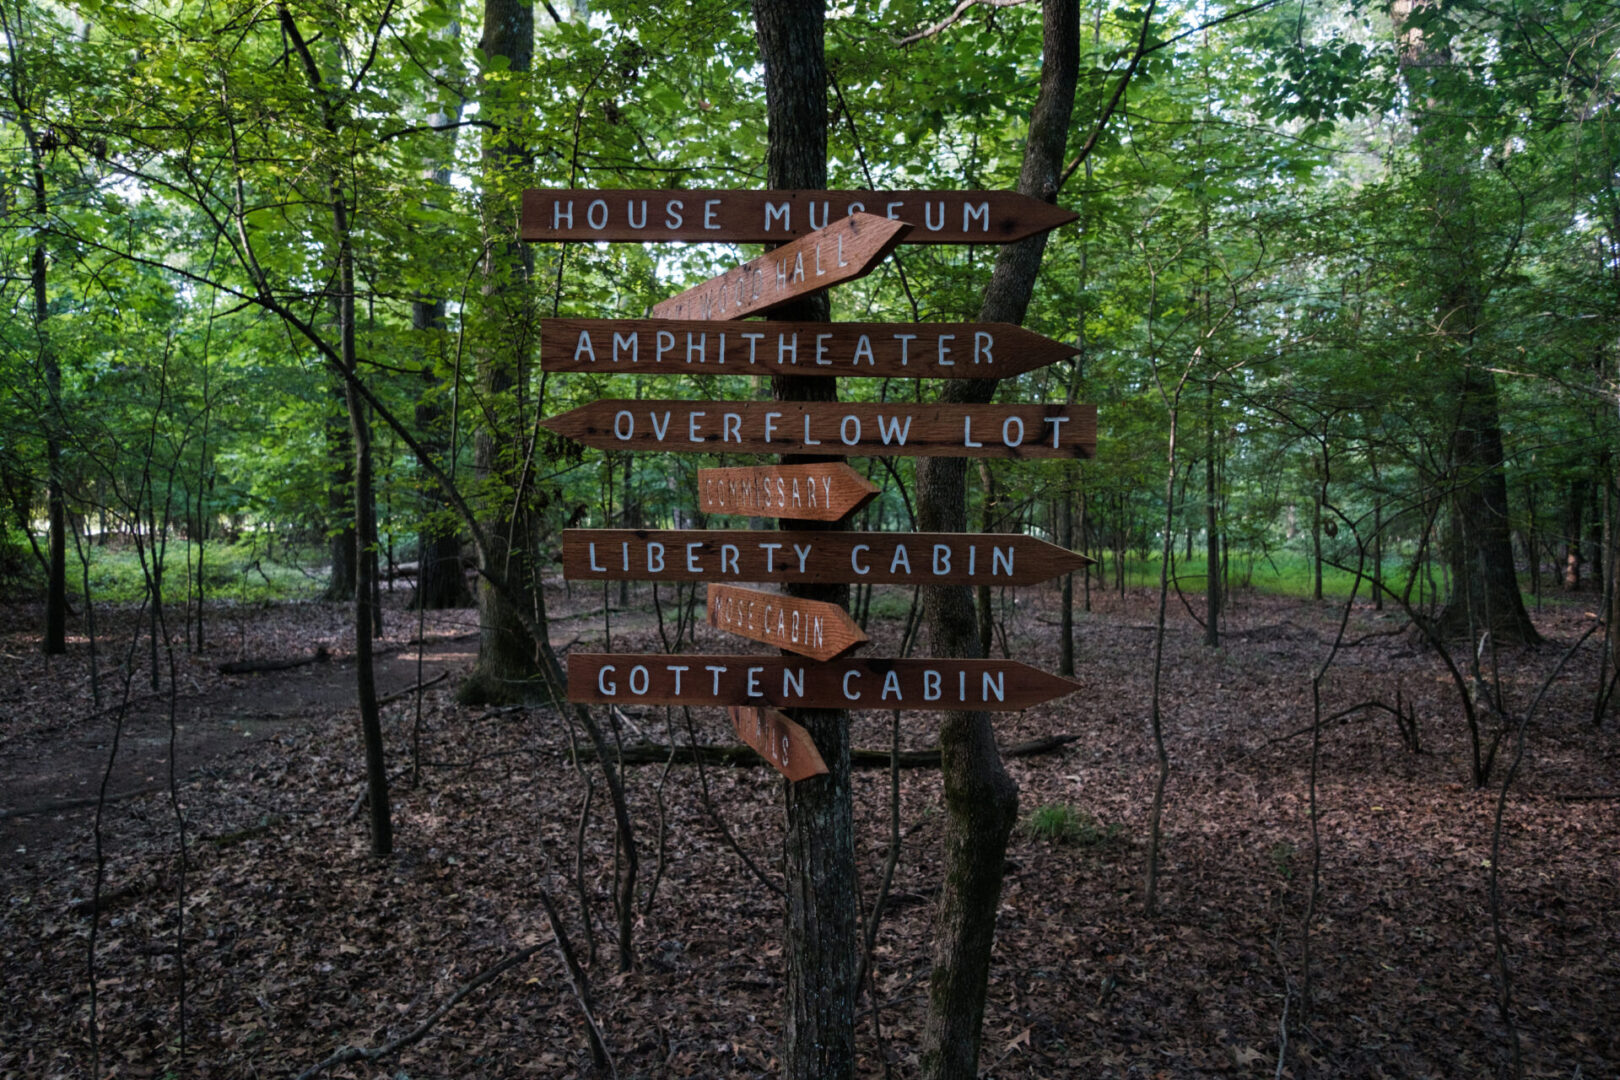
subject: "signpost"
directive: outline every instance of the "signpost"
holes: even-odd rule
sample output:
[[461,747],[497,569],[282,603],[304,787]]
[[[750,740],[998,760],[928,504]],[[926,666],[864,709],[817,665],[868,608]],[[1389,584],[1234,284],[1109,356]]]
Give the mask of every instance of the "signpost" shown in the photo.
[[698,469],[699,510],[706,514],[758,517],[769,516],[798,520],[840,521],[878,495],[880,490],[848,465],[838,461],[810,464]]
[[[542,366],[548,372],[853,376],[880,378],[1006,378],[1064,360],[1077,349],[1005,323],[736,322],[865,274],[900,243],[1007,243],[1075,220],[1075,214],[1012,192],[701,191],[525,191],[521,234],[527,240],[765,242],[781,246],[654,306],[651,319],[542,319]],[[1069,572],[1089,562],[1083,555],[1022,535],[893,532],[571,529],[564,531],[562,565],[569,580],[704,581],[709,625],[797,655],[733,656],[575,654],[568,659],[568,697],[578,702],[729,707],[736,733],[794,782],[828,771],[808,733],[774,707],[1009,711],[1032,706],[1076,690],[1072,682],[1008,660],[847,658],[868,637],[839,605],[735,586],[736,582],[1027,585]],[[1096,408],[1089,405],[650,400],[599,400],[541,422],[554,433],[603,450],[850,457],[912,455],[1030,459],[1091,457],[1096,447]],[[699,506],[705,514],[839,522],[878,494],[876,487],[845,463],[820,463],[699,469]]]
[[602,581],[631,580],[729,582],[1016,585],[1035,584],[1088,564],[1087,557],[1032,537],[1015,534],[706,530],[566,529],[563,534],[562,562],[565,579]]
[[711,453],[816,454],[847,456],[948,456],[1032,459],[1092,457],[1096,443],[1096,406],[1081,404],[1007,404],[961,405],[897,403],[649,401],[601,400],[541,421],[552,432],[597,449]]
[[729,320],[757,314],[865,275],[912,229],[909,224],[859,212],[803,236],[653,306],[652,315],[658,319]]
[[961,191],[645,190],[530,189],[523,193],[520,238],[533,241],[632,241],[777,242],[824,228],[835,220],[860,211],[909,222],[916,227],[907,238],[908,243],[1007,243],[1073,222],[1079,215],[1013,191]]
[[625,320],[558,318],[541,320],[541,368],[552,373],[589,372],[664,375],[721,374],[785,374],[834,377],[1008,378],[1061,361],[1078,349],[1008,323],[810,323],[783,321],[715,325],[714,321],[665,319]]
[[571,701],[602,704],[705,706],[760,706],[879,710],[961,710],[1018,711],[1067,694],[1079,688],[1075,683],[1014,661],[963,659],[837,659],[819,663],[794,657],[672,654],[575,654],[568,657],[568,697]]
[[707,588],[707,621],[710,626],[817,660],[829,660],[867,642],[869,637],[842,608],[835,604],[710,583]]
[[828,769],[813,741],[806,730],[777,709],[766,707],[746,707],[732,706],[727,709],[736,735],[792,782],[827,773]]

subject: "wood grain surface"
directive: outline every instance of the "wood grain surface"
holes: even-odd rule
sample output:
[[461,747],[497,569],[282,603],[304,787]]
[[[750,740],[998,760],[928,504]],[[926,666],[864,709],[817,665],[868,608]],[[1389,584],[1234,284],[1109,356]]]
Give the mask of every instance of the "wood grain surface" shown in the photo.
[[828,377],[975,378],[1009,378],[1074,356],[1078,349],[1008,323],[807,323],[786,321],[727,323],[699,320],[657,319],[632,320],[559,318],[541,320],[541,368],[552,373],[587,372],[657,375],[728,374],[787,374]]
[[821,663],[795,657],[671,654],[577,654],[567,658],[569,701],[618,705],[759,706],[888,710],[899,709],[1017,711],[1078,690],[1078,684],[1014,661],[967,659],[837,659]]
[[542,421],[542,425],[555,433],[596,449],[683,452],[873,456],[953,456],[1031,459],[1092,457],[1096,446],[1096,405],[1010,404],[960,405],[896,403],[681,401],[680,400],[599,400]]
[[805,235],[853,212],[865,212],[908,222],[915,226],[907,243],[1006,243],[1073,222],[1077,214],[1012,191],[965,191],[647,190],[529,189],[523,193],[520,229],[522,239],[534,241],[659,241],[772,242]]
[[704,530],[565,529],[561,562],[568,580],[633,580],[734,582],[1029,585],[1075,570],[1089,562],[1084,556],[1033,537],[1014,534]]
[[652,306],[652,315],[659,319],[696,320],[733,320],[760,313],[865,275],[893,250],[911,227],[905,223],[867,214],[855,214],[794,240]]

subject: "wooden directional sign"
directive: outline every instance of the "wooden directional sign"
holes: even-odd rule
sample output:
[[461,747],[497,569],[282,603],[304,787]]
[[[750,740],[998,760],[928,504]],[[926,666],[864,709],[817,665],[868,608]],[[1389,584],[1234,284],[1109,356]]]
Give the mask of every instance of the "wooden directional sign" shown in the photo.
[[1014,661],[963,659],[849,659],[815,662],[791,657],[667,654],[574,654],[567,659],[569,701],[603,704],[714,706],[738,705],[887,710],[898,709],[1016,711],[1075,691],[1078,684]]
[[773,242],[807,234],[851,213],[866,212],[914,224],[909,243],[1006,243],[1078,220],[1076,214],[1012,191],[919,191],[691,190],[550,190],[524,191],[519,235],[533,241],[643,241]]
[[731,320],[759,313],[865,275],[893,250],[912,227],[905,223],[867,214],[855,214],[792,241],[653,306],[652,313],[656,319]]
[[1079,351],[1073,347],[1008,323],[849,323],[753,322],[729,325],[700,320],[628,320],[559,318],[541,320],[542,368],[549,372],[591,372],[657,375],[728,374],[786,374],[834,377],[1007,378],[1060,361]]
[[734,706],[727,709],[734,729],[741,739],[763,757],[789,780],[795,782],[812,776],[825,774],[829,771],[807,730],[776,709]]
[[1086,557],[1032,537],[1010,534],[700,530],[565,529],[561,562],[568,580],[634,580],[732,582],[1019,585],[1034,584],[1075,570],[1089,562]]
[[707,588],[707,621],[710,626],[817,660],[830,660],[868,641],[868,637],[843,608],[835,604],[710,583]]
[[706,514],[758,517],[774,517],[798,520],[839,521],[877,496],[879,489],[842,461],[809,464],[698,469],[699,510]]
[[894,403],[677,401],[673,400],[599,400],[541,422],[548,430],[599,449],[680,452],[787,454],[807,453],[846,456],[955,456],[1009,458],[1090,458],[1096,446],[1096,405],[1018,404],[957,405]]

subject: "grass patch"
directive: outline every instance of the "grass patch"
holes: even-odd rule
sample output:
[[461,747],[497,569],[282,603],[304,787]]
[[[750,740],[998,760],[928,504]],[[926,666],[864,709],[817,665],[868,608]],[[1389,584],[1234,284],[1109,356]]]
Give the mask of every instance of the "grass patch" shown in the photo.
[[[211,542],[203,547],[203,585],[209,602],[256,603],[312,599],[324,590],[329,572],[320,554],[312,550],[297,551],[289,558],[267,556],[263,543],[241,542],[234,544]],[[138,603],[145,597],[147,572],[133,543],[124,540],[101,545],[86,545],[92,600],[98,603]],[[194,593],[199,545],[183,539],[171,539],[163,552],[162,582],[165,602],[175,603]],[[81,567],[74,551],[69,548],[68,587],[75,593],[82,587]],[[154,555],[149,548],[145,554],[149,570]]]
[[1091,814],[1065,803],[1050,803],[1036,807],[1024,821],[1024,831],[1030,838],[1053,843],[1074,844],[1080,846],[1098,846],[1116,841],[1123,833],[1122,825],[1115,823],[1104,826]]

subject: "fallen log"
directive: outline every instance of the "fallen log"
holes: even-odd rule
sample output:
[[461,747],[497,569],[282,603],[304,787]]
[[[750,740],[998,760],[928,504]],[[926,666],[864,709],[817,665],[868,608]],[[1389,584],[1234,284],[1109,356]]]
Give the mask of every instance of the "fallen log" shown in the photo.
[[[721,766],[758,766],[766,763],[752,748],[744,745],[671,745],[649,742],[626,744],[617,758],[622,765],[661,765],[672,760],[676,764],[698,764]],[[1014,745],[1001,751],[1003,758],[1021,758],[1053,752],[1079,739],[1079,735],[1065,734],[1036,739]],[[899,751],[898,764],[899,768],[931,768],[940,766],[940,750],[934,749]],[[851,766],[861,768],[889,768],[891,764],[890,750],[851,749]],[[582,745],[578,750],[585,760],[594,759],[594,749]]]
[[330,655],[325,647],[321,645],[311,656],[290,658],[245,660],[221,663],[215,668],[219,674],[233,675],[269,672],[293,669],[307,665],[330,661]]

